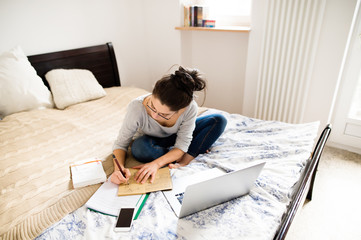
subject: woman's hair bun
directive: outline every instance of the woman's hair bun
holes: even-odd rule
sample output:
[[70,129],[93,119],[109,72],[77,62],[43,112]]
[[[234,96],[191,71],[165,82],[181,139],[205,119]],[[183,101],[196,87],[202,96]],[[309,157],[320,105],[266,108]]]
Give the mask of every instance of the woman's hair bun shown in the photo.
[[199,91],[203,90],[206,86],[206,82],[202,77],[200,72],[196,69],[191,69],[183,68],[181,65],[178,70],[176,70],[172,77],[173,79],[179,87],[193,94],[194,91]]
[[161,102],[161,103],[166,105],[173,111],[177,111],[189,105],[194,98],[193,91],[200,91],[206,89],[206,82],[201,75],[201,73],[196,69],[190,69],[184,68],[180,66],[173,74],[166,75],[161,79],[157,81],[153,89],[152,94],[158,98]]

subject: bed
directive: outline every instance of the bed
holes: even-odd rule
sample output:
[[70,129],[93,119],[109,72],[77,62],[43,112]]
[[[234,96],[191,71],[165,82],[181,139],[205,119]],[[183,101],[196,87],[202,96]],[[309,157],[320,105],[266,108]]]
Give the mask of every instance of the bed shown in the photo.
[[[173,179],[211,168],[217,167],[229,172],[255,161],[266,161],[265,167],[248,195],[230,201],[180,219],[174,214],[161,191],[151,193],[140,215],[134,223],[131,232],[117,233],[112,230],[116,221],[114,217],[91,211],[83,205],[101,185],[100,184],[74,189],[72,185],[69,163],[94,157],[103,160],[103,167],[108,177],[112,172],[111,148],[123,120],[127,105],[131,99],[147,93],[145,89],[121,86],[113,45],[107,43],[102,45],[31,56],[28,59],[47,88],[51,90],[54,105],[9,114],[0,121],[0,151],[1,155],[0,184],[0,239],[181,239],[284,239],[293,220],[306,198],[312,200],[312,189],[321,155],[331,130],[331,126],[327,125],[318,137],[319,123],[290,124],[282,122],[260,120],[209,108],[201,108],[200,114],[221,113],[228,119],[226,130],[213,146],[210,153],[200,155],[187,166],[170,171]],[[57,92],[54,82],[46,80],[48,72],[55,69],[80,69],[90,71],[99,84],[96,88],[100,95],[79,99],[64,105],[63,96]],[[71,81],[67,81],[67,89],[78,89],[77,82],[81,78],[71,75]],[[128,154],[127,166],[135,165],[135,160]]]

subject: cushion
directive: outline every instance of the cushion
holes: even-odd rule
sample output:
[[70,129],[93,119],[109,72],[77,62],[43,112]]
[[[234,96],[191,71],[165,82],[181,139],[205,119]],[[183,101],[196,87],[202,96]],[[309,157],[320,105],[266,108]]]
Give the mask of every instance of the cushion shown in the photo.
[[83,69],[55,69],[48,72],[45,77],[49,84],[52,92],[54,101],[57,108],[63,109],[71,105],[95,99],[102,97],[106,95],[106,93],[102,86],[100,85],[91,71]]
[[52,109],[53,105],[52,97],[50,92],[36,72],[28,60],[22,49],[18,46],[7,52],[2,53],[0,56],[0,118],[4,117],[13,113],[28,110],[48,107]]

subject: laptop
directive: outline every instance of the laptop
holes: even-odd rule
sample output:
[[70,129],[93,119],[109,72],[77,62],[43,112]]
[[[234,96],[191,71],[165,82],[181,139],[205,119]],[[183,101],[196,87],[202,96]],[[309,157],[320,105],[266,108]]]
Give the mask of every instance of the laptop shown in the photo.
[[251,164],[244,168],[227,173],[218,168],[207,170],[188,176],[183,177],[173,180],[173,189],[168,191],[162,191],[168,201],[177,217],[181,218],[197,212],[225,202],[249,193],[249,192],[265,164],[265,161]]

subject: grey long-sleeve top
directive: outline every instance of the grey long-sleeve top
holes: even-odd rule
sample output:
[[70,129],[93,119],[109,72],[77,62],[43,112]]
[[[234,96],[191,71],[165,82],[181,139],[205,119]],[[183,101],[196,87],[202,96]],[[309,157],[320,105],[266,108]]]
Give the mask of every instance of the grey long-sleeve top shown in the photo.
[[124,121],[117,138],[113,146],[113,150],[118,149],[127,150],[132,139],[140,135],[147,135],[157,137],[167,137],[173,134],[178,133],[174,147],[186,152],[191,142],[198,110],[198,104],[193,100],[183,113],[179,117],[174,125],[171,127],[162,126],[148,114],[143,104],[144,98],[151,94],[147,94],[139,97],[133,100],[129,103]]

